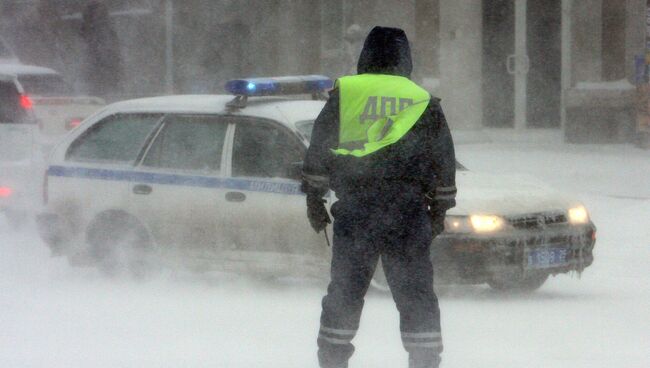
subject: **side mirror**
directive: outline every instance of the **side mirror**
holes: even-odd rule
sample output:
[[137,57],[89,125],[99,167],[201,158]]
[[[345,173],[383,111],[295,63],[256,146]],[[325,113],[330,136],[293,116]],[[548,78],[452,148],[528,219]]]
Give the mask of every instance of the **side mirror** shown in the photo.
[[303,161],[298,161],[300,162],[292,162],[290,165],[288,175],[290,179],[299,180],[301,180],[302,176]]

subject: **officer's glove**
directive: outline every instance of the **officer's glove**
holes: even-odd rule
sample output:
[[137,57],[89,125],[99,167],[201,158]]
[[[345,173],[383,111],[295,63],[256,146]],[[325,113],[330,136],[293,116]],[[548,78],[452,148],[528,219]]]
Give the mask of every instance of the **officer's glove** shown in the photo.
[[327,224],[331,223],[331,220],[325,206],[325,200],[317,196],[313,195],[307,195],[307,213],[310,224],[313,229],[318,233],[326,228]]

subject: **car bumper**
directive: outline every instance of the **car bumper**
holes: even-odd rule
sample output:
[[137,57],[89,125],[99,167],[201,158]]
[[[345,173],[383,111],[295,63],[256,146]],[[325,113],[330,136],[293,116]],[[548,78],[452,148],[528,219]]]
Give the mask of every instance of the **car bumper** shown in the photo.
[[[494,274],[513,272],[545,272],[549,274],[566,273],[572,271],[581,272],[593,262],[593,252],[596,230],[593,222],[585,225],[566,225],[533,230],[518,230],[488,235],[464,234],[442,234],[435,239],[432,248],[432,259],[438,282],[469,283],[484,283]],[[540,264],[537,256],[545,252],[561,254],[561,259],[555,259]]]

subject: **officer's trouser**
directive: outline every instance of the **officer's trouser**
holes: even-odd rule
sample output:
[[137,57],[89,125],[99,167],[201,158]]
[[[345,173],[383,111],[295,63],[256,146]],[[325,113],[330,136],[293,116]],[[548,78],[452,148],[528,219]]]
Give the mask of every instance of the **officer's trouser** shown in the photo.
[[[351,342],[357,331],[365,296],[380,256],[387,281],[400,315],[400,326],[402,342],[410,356],[411,366],[435,367],[442,349],[442,344],[438,301],[433,289],[433,272],[430,256],[430,246],[432,239],[431,223],[425,205],[393,204],[372,208],[366,208],[355,203],[343,203],[339,201],[331,208],[334,219],[334,238],[331,277],[327,295],[323,298],[321,324],[318,339],[318,356],[321,367],[347,367],[347,362],[355,349]],[[384,321],[371,321],[381,325]],[[381,354],[379,347],[376,354]]]

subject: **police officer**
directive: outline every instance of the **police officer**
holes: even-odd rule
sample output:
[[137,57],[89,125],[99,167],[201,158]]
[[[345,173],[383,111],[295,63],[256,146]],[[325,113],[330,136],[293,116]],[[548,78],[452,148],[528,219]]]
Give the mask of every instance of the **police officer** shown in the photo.
[[310,145],[303,166],[303,190],[307,195],[308,217],[313,228],[318,232],[324,229],[330,221],[323,198],[331,188],[339,199],[330,209],[334,219],[333,255],[331,265],[331,281],[322,303],[321,324],[317,342],[320,367],[345,367],[354,350],[351,342],[357,331],[365,295],[380,258],[386,278],[399,312],[402,343],[409,354],[409,368],[438,367],[443,349],[438,302],[433,290],[433,272],[430,257],[430,247],[433,237],[443,231],[445,211],[455,205],[455,159],[452,139],[438,100],[410,80],[412,65],[408,40],[403,30],[394,28],[375,27],[367,36],[359,58],[356,75],[339,78],[325,106],[315,122]]

